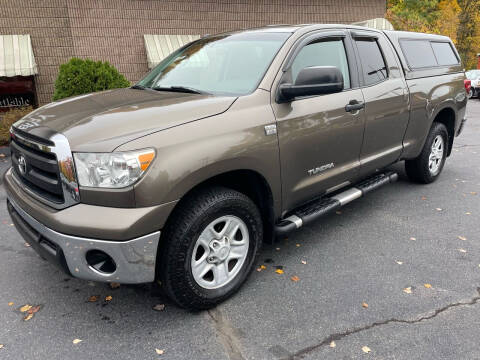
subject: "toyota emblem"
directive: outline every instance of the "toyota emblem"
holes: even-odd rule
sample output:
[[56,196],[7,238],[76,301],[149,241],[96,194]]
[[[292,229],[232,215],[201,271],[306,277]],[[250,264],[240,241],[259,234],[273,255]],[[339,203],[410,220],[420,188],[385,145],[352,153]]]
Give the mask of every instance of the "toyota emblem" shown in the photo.
[[26,160],[24,156],[22,155],[21,154],[18,158],[18,169],[21,175],[22,174],[24,176],[26,174],[27,168]]

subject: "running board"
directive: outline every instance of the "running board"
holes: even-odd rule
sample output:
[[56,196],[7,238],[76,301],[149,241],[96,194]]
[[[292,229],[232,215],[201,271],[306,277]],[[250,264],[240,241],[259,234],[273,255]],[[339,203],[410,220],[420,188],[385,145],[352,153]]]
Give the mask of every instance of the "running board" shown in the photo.
[[337,210],[346,204],[365,195],[366,194],[386,184],[395,182],[398,178],[398,174],[394,172],[383,173],[377,174],[357,184],[356,186],[331,197],[321,199],[307,204],[297,209],[289,216],[283,219],[275,225],[275,235],[280,236],[284,235],[296,229],[325,215]]

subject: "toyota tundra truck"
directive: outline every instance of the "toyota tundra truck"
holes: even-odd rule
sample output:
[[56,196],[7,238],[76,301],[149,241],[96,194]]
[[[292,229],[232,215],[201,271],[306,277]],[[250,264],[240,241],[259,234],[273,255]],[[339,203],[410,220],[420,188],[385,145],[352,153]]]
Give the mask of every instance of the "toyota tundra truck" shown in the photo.
[[211,308],[236,292],[251,272],[263,241],[271,241],[303,226],[396,179],[398,174],[385,168],[404,160],[408,178],[423,185],[436,181],[465,122],[467,96],[464,85],[465,76],[458,53],[449,37],[417,33],[376,30],[357,26],[317,25],[273,26],[203,37],[174,51],[134,86],[64,99],[42,106],[13,125],[11,131],[12,167],[4,174],[8,211],[18,231],[39,254],[74,277],[100,282],[137,283],[158,282],[174,303],[191,310]]

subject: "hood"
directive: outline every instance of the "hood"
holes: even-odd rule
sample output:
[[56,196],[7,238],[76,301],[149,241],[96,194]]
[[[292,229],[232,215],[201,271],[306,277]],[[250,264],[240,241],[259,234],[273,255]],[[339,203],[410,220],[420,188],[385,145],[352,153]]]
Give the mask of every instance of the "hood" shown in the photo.
[[126,88],[94,93],[65,99],[45,105],[29,114],[20,121],[14,124],[14,127],[44,138],[53,132],[63,133],[67,138],[73,151],[102,152],[109,152],[127,142],[146,135],[185,123],[216,115],[227,110],[237,97],[222,97],[187,93],[140,90]]

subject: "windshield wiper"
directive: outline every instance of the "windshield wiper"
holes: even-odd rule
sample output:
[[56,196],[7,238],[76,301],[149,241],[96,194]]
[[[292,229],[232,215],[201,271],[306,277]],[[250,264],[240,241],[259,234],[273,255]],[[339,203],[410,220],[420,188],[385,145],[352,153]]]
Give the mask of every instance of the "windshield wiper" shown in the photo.
[[189,87],[179,86],[172,86],[168,87],[155,87],[151,88],[154,90],[161,91],[166,91],[181,92],[199,94],[205,94],[209,95],[210,93],[204,91]]
[[137,84],[134,85],[129,88],[134,89],[145,90],[146,88],[145,86]]

